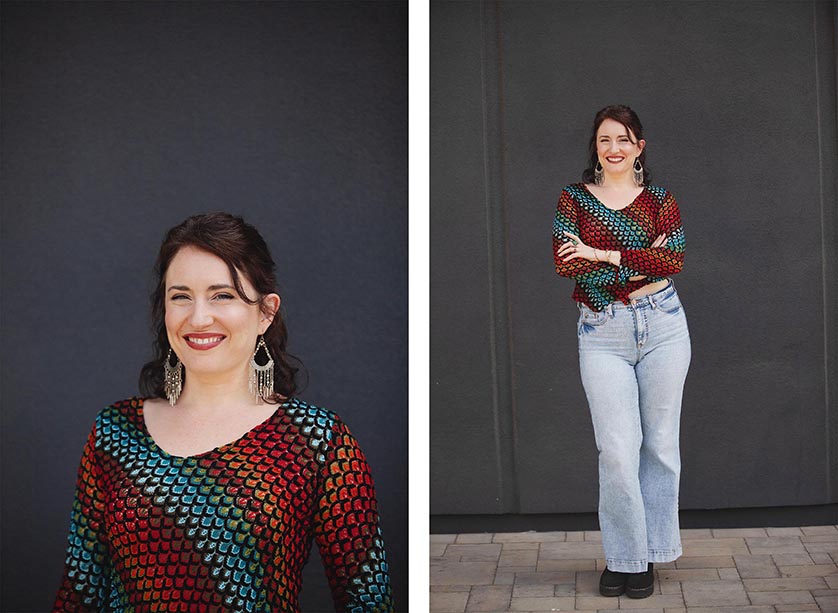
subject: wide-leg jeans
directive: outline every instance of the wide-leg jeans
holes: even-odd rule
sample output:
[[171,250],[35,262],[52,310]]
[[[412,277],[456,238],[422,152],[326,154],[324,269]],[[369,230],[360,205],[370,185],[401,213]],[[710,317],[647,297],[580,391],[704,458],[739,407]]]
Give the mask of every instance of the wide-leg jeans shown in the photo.
[[685,314],[672,282],[666,288],[626,304],[614,302],[598,313],[581,304],[578,331],[581,376],[589,404],[599,456],[599,519],[607,567],[618,572],[644,572],[648,563],[673,561],[681,555],[678,513],[678,500],[680,469],[679,432],[682,395],[691,355],[690,339]]

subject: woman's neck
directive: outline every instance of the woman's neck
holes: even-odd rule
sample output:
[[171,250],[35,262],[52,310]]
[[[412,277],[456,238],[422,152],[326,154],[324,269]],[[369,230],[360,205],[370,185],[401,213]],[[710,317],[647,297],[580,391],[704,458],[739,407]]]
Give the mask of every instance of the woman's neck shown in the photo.
[[186,410],[198,410],[204,412],[224,411],[230,408],[256,404],[254,397],[250,394],[247,373],[243,372],[239,376],[217,380],[203,378],[199,375],[187,373],[182,393],[177,402],[178,406]]
[[628,191],[633,190],[639,187],[636,183],[631,173],[624,173],[616,174],[606,173],[600,186],[601,187],[609,190],[620,191]]

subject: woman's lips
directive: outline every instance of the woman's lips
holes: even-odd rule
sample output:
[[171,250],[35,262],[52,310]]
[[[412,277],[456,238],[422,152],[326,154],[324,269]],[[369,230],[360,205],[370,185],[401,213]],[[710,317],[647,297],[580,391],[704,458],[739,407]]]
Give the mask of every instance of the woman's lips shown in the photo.
[[606,160],[611,163],[618,163],[622,162],[625,158],[623,157],[607,157]]
[[190,348],[203,351],[204,350],[208,350],[217,346],[226,338],[224,335],[207,333],[203,333],[201,334],[193,334],[185,335],[184,339],[186,343]]

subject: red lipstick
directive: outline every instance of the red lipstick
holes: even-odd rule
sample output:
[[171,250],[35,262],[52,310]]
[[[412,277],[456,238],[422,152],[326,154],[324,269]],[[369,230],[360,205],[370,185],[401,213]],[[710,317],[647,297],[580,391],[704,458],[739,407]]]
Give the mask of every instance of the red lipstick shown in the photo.
[[217,333],[191,333],[183,337],[186,343],[190,348],[201,351],[208,350],[217,346],[226,338],[225,336]]

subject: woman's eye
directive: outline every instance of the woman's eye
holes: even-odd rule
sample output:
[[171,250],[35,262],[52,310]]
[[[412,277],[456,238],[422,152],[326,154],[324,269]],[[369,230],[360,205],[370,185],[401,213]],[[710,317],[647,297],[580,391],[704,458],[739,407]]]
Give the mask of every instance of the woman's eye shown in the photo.
[[236,298],[233,295],[225,293],[221,294],[217,294],[214,299],[221,300],[232,300]]
[[173,301],[183,300],[187,300],[190,298],[186,295],[180,294],[179,295],[175,295],[171,297],[172,302]]

